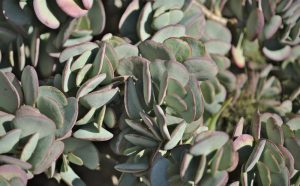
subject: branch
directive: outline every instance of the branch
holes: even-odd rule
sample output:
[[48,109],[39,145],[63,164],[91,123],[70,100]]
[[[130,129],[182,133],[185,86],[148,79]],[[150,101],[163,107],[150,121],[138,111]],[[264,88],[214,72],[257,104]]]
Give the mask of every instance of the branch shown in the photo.
[[196,3],[201,9],[207,18],[208,18],[212,20],[214,20],[224,25],[227,25],[227,23],[236,24],[237,22],[237,20],[235,19],[227,19],[223,17],[218,16],[216,15],[207,8],[202,4],[198,3]]

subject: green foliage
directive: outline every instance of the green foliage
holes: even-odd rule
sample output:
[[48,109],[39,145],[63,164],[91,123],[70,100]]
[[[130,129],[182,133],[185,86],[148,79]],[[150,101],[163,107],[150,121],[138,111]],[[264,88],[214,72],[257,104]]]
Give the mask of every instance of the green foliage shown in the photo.
[[95,171],[101,180],[97,185],[173,185],[300,185],[300,127],[299,103],[300,47],[300,3],[296,0],[260,0],[254,1],[222,0],[113,0],[109,1],[95,0],[1,0],[0,5],[1,12],[0,19],[0,185],[30,185],[44,174],[48,178],[67,185],[90,185],[92,180],[82,167]]

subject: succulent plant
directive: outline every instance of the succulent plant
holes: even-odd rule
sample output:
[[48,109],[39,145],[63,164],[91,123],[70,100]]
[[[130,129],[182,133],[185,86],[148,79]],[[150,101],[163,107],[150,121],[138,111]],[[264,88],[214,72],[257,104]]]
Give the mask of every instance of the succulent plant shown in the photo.
[[[57,159],[62,156],[69,160],[63,165],[68,165],[69,161],[73,163],[76,158],[89,168],[95,169],[99,159],[97,152],[92,143],[70,138],[74,126],[77,119],[78,111],[78,105],[77,100],[73,97],[66,98],[64,94],[55,87],[47,86],[39,86],[36,72],[32,66],[26,66],[22,72],[21,83],[11,72],[0,72],[1,80],[1,124],[1,138],[0,142],[1,150],[1,162],[4,163],[1,169],[5,178],[9,181],[21,181],[22,185],[26,185],[27,179],[36,174],[47,172],[50,168],[49,176],[53,177],[56,172],[55,167]],[[66,175],[62,170],[61,175],[62,179],[68,182],[71,177]],[[83,153],[85,148],[89,150],[90,154]],[[16,179],[10,180],[16,176]],[[15,176],[11,177],[11,174]],[[12,156],[7,155],[12,154]]]
[[54,77],[54,84],[70,96],[75,96],[79,103],[79,108],[80,116],[75,125],[82,126],[82,127],[73,133],[76,138],[87,140],[104,141],[111,139],[114,135],[104,128],[103,123],[105,123],[107,127],[112,128],[116,125],[116,115],[114,109],[109,104],[113,99],[117,97],[119,90],[118,84],[122,81],[122,77],[115,77],[115,71],[119,62],[117,54],[110,44],[106,42],[100,42],[96,43],[89,42],[70,47],[63,50],[59,58],[61,62],[65,64],[62,75],[58,74]]
[[300,52],[299,47],[300,3],[296,0],[225,0],[113,0],[109,1],[95,0],[9,0],[1,0],[0,6],[0,185],[48,185],[47,181],[61,185],[151,185],[155,186],[182,185],[300,185],[300,165],[297,159],[300,155],[300,105],[299,98]]
[[[68,47],[92,40],[93,36],[100,34],[103,31],[105,23],[105,11],[101,0],[85,0],[80,3],[72,0],[58,0],[55,2],[47,2],[46,0],[38,1],[5,1],[2,2],[1,10],[4,12],[0,20],[1,36],[3,42],[1,43],[0,50],[2,54],[3,61],[1,67],[5,67],[5,71],[10,71],[16,68],[21,72],[28,63],[37,68],[39,73],[44,77],[49,77],[59,68],[56,60],[63,48]],[[97,22],[97,26],[90,27]],[[59,26],[60,30],[52,30],[58,28]],[[53,15],[52,11],[56,12]],[[34,13],[38,19],[35,18]],[[43,25],[48,27],[47,29]]]
[[273,0],[243,1],[231,0],[226,2],[222,9],[225,16],[234,17],[238,20],[238,24],[244,28],[246,35],[249,40],[253,40],[258,39],[263,43],[263,52],[266,57],[271,60],[276,61],[281,61],[287,59],[291,52],[291,47],[299,44],[299,12],[299,1],[271,1]]
[[[12,167],[3,167],[4,175],[10,173],[5,171],[7,169],[19,173],[22,169],[26,170],[31,174],[39,174],[45,171],[56,161],[63,152],[64,146],[62,139],[66,138],[70,136],[77,117],[77,102],[75,98],[66,98],[57,88],[46,86],[39,86],[37,75],[33,67],[27,66],[22,73],[21,84],[17,78],[11,73],[0,72],[1,80],[1,136],[1,155],[3,158],[2,162],[13,165]],[[12,153],[12,157],[5,155]]]
[[[297,117],[285,122],[276,114],[266,113],[263,114],[257,113],[253,119],[251,127],[251,135],[243,134],[242,125],[238,126],[235,135],[237,137],[234,142],[239,152],[242,152],[239,157],[244,157],[244,164],[242,165],[241,178],[241,183],[245,185],[249,184],[250,182],[259,183],[263,185],[267,184],[282,185],[286,185],[295,184],[299,177],[297,174],[298,164],[295,160],[297,159],[299,151],[296,149],[299,148],[298,139],[296,132],[299,128],[295,127],[295,123],[298,119]],[[252,150],[250,156],[246,158],[246,148],[249,148],[250,144]]]
[[164,40],[170,37],[179,37],[187,35],[197,38],[200,38],[203,32],[203,27],[205,23],[204,15],[201,10],[194,1],[182,0],[177,1],[167,0],[159,0],[152,2],[151,1],[145,2],[138,0],[134,0],[127,6],[125,11],[120,19],[118,27],[122,35],[129,38],[135,42],[139,40],[143,41],[151,37],[152,40],[159,42]]

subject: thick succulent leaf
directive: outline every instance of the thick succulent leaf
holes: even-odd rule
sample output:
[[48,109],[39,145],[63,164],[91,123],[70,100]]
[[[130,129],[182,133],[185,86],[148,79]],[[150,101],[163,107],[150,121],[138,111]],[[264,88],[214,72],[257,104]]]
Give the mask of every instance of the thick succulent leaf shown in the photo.
[[245,165],[245,167],[244,167],[246,172],[248,172],[252,170],[255,165],[259,160],[263,152],[266,142],[266,140],[260,140],[259,142],[254,148],[250,156]]
[[115,166],[115,169],[121,172],[128,173],[135,173],[142,172],[148,169],[148,164],[146,163],[122,163],[124,164],[119,164]]
[[195,121],[197,120],[203,115],[204,111],[204,99],[199,85],[197,80],[195,79],[197,78],[191,77],[189,83],[191,90],[195,96],[195,110],[196,108],[195,117]]
[[259,34],[263,31],[264,23],[264,16],[262,10],[256,8],[252,10],[247,20],[246,27],[246,32],[248,39],[252,41],[256,38],[257,38]]
[[[269,153],[269,157],[271,157],[271,154],[274,158],[272,159],[277,162],[279,166],[283,166],[284,164],[284,159],[283,155],[280,150],[276,144],[270,141],[267,141],[265,146],[264,159],[264,160],[267,159]],[[267,163],[266,161],[263,162]]]
[[18,94],[17,94],[19,98],[18,98],[20,101],[20,103],[23,103],[24,98],[22,88],[20,82],[17,78],[13,73],[8,72],[5,74],[8,79],[12,84],[17,91]]
[[40,112],[48,117],[53,120],[57,127],[57,128],[61,128],[63,124],[63,116],[62,111],[60,107],[59,103],[58,103],[53,99],[49,97],[44,96],[40,96],[37,102],[37,107],[38,107]]
[[231,32],[225,27],[220,23],[216,21],[211,20],[207,20],[209,21],[206,21],[204,34],[203,35],[203,39],[208,40],[219,40],[223,41],[227,43],[231,43],[232,37]]
[[34,0],[33,3],[34,10],[37,17],[43,24],[52,29],[56,29],[60,26],[60,22],[59,21],[55,16],[50,10],[47,4],[47,1],[45,0]]
[[95,91],[84,96],[79,99],[79,102],[84,106],[87,108],[99,108],[108,103],[116,94],[119,90],[118,88],[113,88],[115,89],[111,89],[105,90],[107,89],[96,91]]
[[185,41],[178,38],[170,38],[164,41],[164,45],[172,51],[175,55],[176,60],[180,62],[184,62],[187,58],[191,56],[192,52],[192,50],[188,43]]
[[135,119],[140,118],[140,114],[139,114],[143,109],[140,102],[139,98],[138,98],[136,86],[134,83],[132,78],[131,77],[126,81],[125,86],[124,101],[125,105],[125,109],[127,114],[130,118]]
[[[93,144],[92,142],[84,140],[73,138],[69,138],[63,141],[65,145],[64,153],[66,154],[71,153],[78,157],[83,161],[83,165],[93,170],[99,168],[99,157],[98,152],[96,148]],[[85,153],[88,152],[90,153]]]
[[270,118],[267,122],[266,125],[266,130],[268,138],[273,142],[277,144],[281,144],[282,145],[284,141],[283,131],[282,131],[281,127]]
[[68,105],[63,108],[63,119],[64,117],[63,126],[58,128],[57,127],[56,134],[55,132],[57,138],[62,138],[70,132],[75,124],[76,120],[77,120],[78,112],[78,104],[77,100],[73,97],[69,97],[71,98],[68,98]]
[[214,88],[213,84],[208,81],[205,81],[201,83],[200,87],[204,97],[205,103],[209,104],[213,104],[214,100],[215,102],[216,92]]
[[62,11],[63,9],[63,12],[72,17],[77,18],[82,16],[86,14],[87,14],[88,10],[84,9],[83,9],[73,0],[56,0],[57,5],[61,8]]
[[0,136],[4,136],[6,134],[5,123],[9,121],[12,121],[14,117],[15,116],[1,111],[0,112]]
[[205,57],[194,57],[186,60],[184,63],[185,66],[191,74],[195,76],[199,81],[210,79],[216,76],[218,72],[218,68],[216,64],[211,60]]
[[177,126],[172,133],[170,137],[170,140],[164,145],[164,149],[167,150],[169,150],[175,147],[182,139],[185,129],[187,125],[185,122],[183,122],[177,125]]
[[271,0],[265,0],[267,1],[263,1],[261,2],[261,6],[265,19],[267,20],[265,21],[270,21],[271,17],[274,16],[276,7],[277,6],[276,3],[275,3]]
[[151,100],[152,88],[151,75],[150,70],[149,63],[144,63],[143,68],[143,90],[144,100],[147,105],[149,104]]
[[289,174],[290,178],[293,174],[295,169],[294,170],[295,160],[293,156],[288,149],[284,147],[281,145],[278,146],[278,147],[282,154],[285,162],[285,164],[289,172]]
[[231,44],[229,43],[227,43],[221,40],[207,40],[209,41],[205,42],[205,47],[207,52],[214,54],[226,55],[230,50],[231,48]]
[[124,136],[126,140],[134,145],[139,146],[146,148],[153,148],[158,146],[158,142],[153,139],[139,135],[135,134],[127,134]]
[[280,167],[279,163],[276,159],[275,157],[269,149],[266,149],[263,153],[263,161],[270,170],[270,171],[275,172],[280,172]]
[[72,62],[71,66],[71,70],[72,72],[78,70],[79,70],[84,67],[84,66],[88,61],[92,53],[91,51],[85,51],[87,52],[83,52],[77,59]]
[[134,45],[128,44],[126,43],[115,47],[114,49],[117,55],[119,60],[122,60],[120,59],[136,56],[138,56],[138,52],[139,54],[138,48]]
[[151,61],[158,60],[156,59],[166,60],[170,60],[175,58],[174,54],[166,47],[162,44],[151,40],[147,40],[142,42],[138,45],[138,46],[140,54],[145,58]]
[[215,175],[209,174],[203,177],[203,181],[202,179],[200,183],[202,185],[226,185],[228,181],[229,177],[227,172],[225,171],[222,171],[215,173]]
[[8,152],[12,150],[14,147],[19,141],[21,134],[21,130],[19,129],[14,129],[10,131],[0,138],[0,154],[3,154]]
[[69,90],[75,87],[76,87],[75,82],[75,77],[71,70],[71,63],[73,59],[74,58],[70,58],[66,63],[63,70],[62,75],[62,90],[65,92],[69,92]]
[[288,126],[291,130],[295,131],[300,129],[300,124],[299,126],[300,118],[299,117],[295,117],[295,118],[289,120],[286,124],[287,126],[288,124]]
[[34,113],[32,112],[30,107],[23,106],[16,112],[16,116],[12,122],[14,127],[22,130],[21,137],[22,138],[34,134],[38,132],[39,133],[39,137],[42,138],[46,136],[54,134],[56,128],[55,123],[44,115],[40,113],[37,111]]
[[143,121],[143,122],[151,132],[157,140],[162,140],[161,135],[160,136],[158,125],[157,127],[156,123],[154,123],[153,119],[147,114],[143,112],[140,112],[140,115]]
[[233,135],[234,137],[238,137],[242,135],[243,134],[244,124],[245,120],[244,117],[241,117],[239,121],[237,122]]
[[[300,151],[298,150],[300,146],[300,140],[298,138],[292,137],[288,137],[290,138],[285,139],[285,144],[287,148],[293,156],[295,160],[297,160],[300,156]],[[298,161],[295,161],[295,167],[296,169],[300,169],[300,162]]]
[[78,90],[76,96],[77,99],[83,96],[84,96],[92,91],[106,78],[106,74],[99,74],[101,75],[97,75],[94,77],[85,82]]
[[138,79],[142,79],[143,77],[143,67],[145,63],[149,63],[151,62],[146,59],[138,56],[134,56],[134,57],[125,58],[121,60],[117,69],[118,74],[122,76],[133,76],[137,78]]
[[[172,60],[170,61],[155,61],[150,63],[150,70],[152,78],[153,81],[158,85],[160,85],[161,80],[162,80],[165,73],[166,71],[168,76],[168,77],[172,78],[176,80],[184,87],[188,84],[189,78],[190,78],[188,70],[186,69],[184,65],[178,62]],[[180,77],[179,75],[180,73]]]
[[23,185],[27,185],[27,181],[28,179],[26,174],[22,169],[17,166],[13,165],[1,165],[0,168],[0,173],[1,177],[5,178],[6,180],[10,180],[16,177],[19,178],[22,184]]
[[183,179],[185,175],[188,174],[188,169],[191,164],[191,163],[193,159],[193,155],[189,154],[190,153],[185,153],[183,157],[180,169],[180,175]]
[[118,182],[119,186],[135,185],[138,184],[138,180],[136,176],[133,175],[135,174],[127,173],[122,173],[120,177],[119,178],[119,184]]
[[272,183],[276,183],[274,185],[282,186],[286,186],[290,185],[291,180],[289,179],[288,175],[288,171],[286,167],[283,167],[280,172],[280,173],[271,174],[271,177]]
[[80,178],[73,170],[69,165],[66,170],[67,171],[61,171],[60,174],[62,180],[69,185],[86,186],[86,185]]
[[[93,35],[97,35],[101,33],[104,29],[106,22],[105,10],[103,4],[102,0],[93,0],[93,1],[91,9],[89,9],[88,14],[87,14],[89,18],[92,30]],[[85,0],[83,2],[84,4]]]
[[168,83],[170,78],[168,77],[168,73],[166,70],[161,77],[159,84],[159,91],[157,101],[158,105],[159,105],[163,104],[164,98],[165,98],[168,86]]
[[20,105],[20,99],[18,95],[18,93],[16,89],[5,74],[4,72],[0,71],[0,109],[6,112],[13,113],[15,112]]
[[58,89],[54,87],[50,86],[40,86],[39,89],[39,97],[40,97],[44,96],[49,97],[53,99],[58,103],[59,103],[63,106],[67,105],[68,103],[67,99],[62,92]]
[[137,122],[127,119],[125,119],[126,124],[134,130],[144,135],[145,136],[152,138],[154,138],[153,134],[151,132],[148,128],[141,124],[142,123]]
[[[54,142],[54,135],[50,135],[39,139],[38,143],[36,147],[29,160],[28,161],[31,165],[32,163],[33,168],[32,170],[36,169],[34,168],[38,166],[40,166],[39,165],[47,155],[49,151],[49,150]],[[50,158],[52,157],[47,157]]]
[[196,172],[195,177],[195,183],[197,183],[198,184],[202,178],[206,167],[206,163],[207,159],[206,161],[206,156],[202,155],[199,162]]
[[241,135],[234,140],[233,144],[235,151],[237,151],[243,147],[246,146],[252,146],[254,140],[253,137],[247,134],[243,134]]
[[281,1],[276,8],[276,12],[279,12],[280,13],[287,10],[292,4],[293,1],[292,0],[289,0],[285,1]]
[[97,128],[99,129],[103,126],[103,122],[106,110],[106,109],[107,108],[105,104],[100,110],[99,114],[98,114],[97,118],[95,118],[97,124]]
[[179,96],[180,97],[184,97],[187,93],[187,92],[183,86],[181,85],[179,81],[173,78],[168,78],[167,89],[167,95],[170,95],[175,94]]
[[24,69],[26,57],[25,54],[25,47],[22,37],[17,37],[16,46],[17,44],[16,48],[17,46],[16,53],[18,58],[17,59],[18,66],[20,71]]
[[104,128],[97,129],[95,126],[88,126],[80,129],[75,132],[74,132],[73,136],[78,139],[88,140],[95,141],[106,141],[112,138],[113,136],[113,134],[108,131]]
[[21,81],[25,99],[25,103],[28,105],[29,105],[33,106],[37,98],[38,94],[39,85],[38,78],[37,74],[34,68],[30,66],[26,66],[28,67],[25,67],[22,73]]
[[125,11],[121,17],[119,23],[118,27],[121,34],[126,36],[130,38],[132,41],[136,41],[137,40],[136,25],[137,22],[139,17],[140,9],[139,0],[133,0],[127,7]]
[[154,34],[151,39],[152,40],[156,42],[162,43],[165,40],[172,37],[180,37],[185,36],[186,30],[184,26],[180,25],[170,25],[161,29]]
[[264,35],[266,39],[270,39],[278,30],[282,24],[282,20],[281,16],[277,15],[274,15],[264,28]]
[[165,9],[180,9],[182,8],[184,4],[184,0],[179,0],[175,2],[171,0],[158,0],[154,2],[153,5],[153,9],[156,9],[162,7]]
[[92,77],[100,74],[101,70],[102,70],[103,66],[104,63],[108,63],[108,59],[105,55],[106,49],[106,43],[101,43],[100,49],[98,51],[94,59],[93,64],[92,72],[91,73]]
[[184,16],[182,20],[181,20],[179,24],[181,24],[185,26],[186,30],[186,35],[187,35],[194,38],[199,39],[203,36],[205,26],[206,22],[205,16],[200,7],[198,6],[197,5],[198,2],[192,1],[185,1]]
[[209,133],[209,135],[205,132],[199,134],[197,138],[199,138],[191,148],[190,151],[190,153],[196,156],[203,155],[207,155],[216,150],[219,149],[228,141],[229,137],[226,133],[216,131],[216,132]]
[[269,168],[262,162],[258,161],[257,164],[257,166],[259,174],[260,179],[262,184],[265,185],[271,185],[271,174]]
[[82,125],[90,123],[94,119],[94,115],[97,109],[95,108],[91,108],[85,115],[76,122],[76,125]]
[[255,140],[259,140],[260,139],[261,131],[261,120],[259,111],[257,111],[252,119],[251,124],[251,128],[252,134]]
[[182,11],[180,10],[178,10],[174,9],[176,10],[171,10],[167,12],[163,13],[158,16],[153,18],[152,24],[152,28],[156,30],[159,30],[166,26],[171,25],[172,25],[176,24],[180,22],[184,15]]
[[192,56],[193,57],[200,57],[205,55],[206,53],[205,47],[204,43],[203,43],[199,40],[197,40],[191,37],[181,37],[181,39],[188,43],[191,48]]
[[168,159],[161,157],[155,162],[151,169],[150,176],[150,181],[151,185],[157,185],[164,186],[168,186],[169,184],[167,179],[168,177],[167,172],[168,174],[168,169],[169,163],[170,163]]
[[167,124],[165,115],[162,109],[159,105],[155,105],[153,109],[154,109],[155,114],[157,118],[157,122],[159,126],[160,132],[165,140],[170,140],[171,138],[169,131],[167,127]]
[[287,45],[287,46],[284,47],[278,50],[271,50],[265,47],[263,48],[263,52],[266,57],[274,61],[282,61],[286,59],[290,56],[291,52],[291,47]]
[[106,55],[113,69],[113,71],[116,69],[119,63],[118,56],[114,49],[110,43],[105,43],[106,45],[105,55]]
[[151,15],[153,10],[152,8],[152,4],[151,2],[147,2],[144,6],[140,13],[137,24],[137,33],[142,42],[150,37],[151,37],[151,32],[152,30],[150,26],[149,22],[151,19]]
[[79,87],[86,78],[87,80],[88,75],[91,71],[93,69],[93,65],[91,64],[86,64],[86,65],[82,67],[79,71],[76,76],[76,86]]
[[182,116],[182,117],[187,123],[191,123],[191,122],[195,121],[197,112],[196,107],[196,99],[194,93],[190,87],[188,85],[187,90],[188,88],[186,96],[185,95],[184,100],[188,106],[186,111],[185,111],[178,113],[178,114]]
[[93,50],[94,49],[98,47],[97,43],[87,42],[82,44],[73,46],[65,49],[62,51],[59,57],[59,61],[62,63],[71,58],[81,54],[87,51]]
[[115,112],[112,108],[108,107],[107,107],[105,111],[105,115],[103,120],[106,126],[110,128],[114,128],[116,126],[117,122],[117,117]]
[[166,104],[167,105],[173,109],[178,113],[180,113],[186,111],[187,111],[188,107],[188,106],[184,100],[179,96],[175,94],[173,94],[165,96],[164,100]]
[[50,147],[48,150],[47,154],[44,157],[40,163],[35,166],[33,173],[35,174],[39,174],[43,172],[50,167],[52,163],[56,161],[63,152],[64,148],[64,143],[60,141],[55,141]]
[[245,56],[244,56],[242,48],[237,48],[233,46],[231,49],[231,53],[234,61],[236,65],[240,68],[244,68],[246,61]]
[[238,161],[238,155],[234,150],[233,142],[230,140],[223,146],[221,156],[219,160],[218,170],[231,170],[236,168]]
[[4,186],[10,186],[10,184],[4,177],[0,176],[0,184]]
[[2,164],[6,164],[15,165],[25,170],[31,169],[32,167],[32,165],[31,164],[21,160],[17,158],[5,155],[0,155],[0,161]]
[[34,151],[37,145],[39,138],[39,133],[35,133],[37,134],[33,134],[29,139],[23,149],[20,157],[20,160],[25,161],[29,160],[29,159]]

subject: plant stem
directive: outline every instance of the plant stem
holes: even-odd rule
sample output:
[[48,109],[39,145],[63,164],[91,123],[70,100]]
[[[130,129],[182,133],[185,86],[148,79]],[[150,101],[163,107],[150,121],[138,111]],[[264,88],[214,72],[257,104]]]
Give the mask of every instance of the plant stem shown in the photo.
[[209,121],[207,126],[209,130],[214,130],[216,129],[216,125],[219,118],[223,112],[231,103],[233,99],[232,97],[225,101],[222,107],[219,111],[219,112],[212,116],[212,117]]
[[237,22],[237,20],[235,19],[227,19],[223,17],[218,16],[216,15],[212,12],[206,7],[203,5],[199,3],[196,3],[197,6],[201,8],[201,9],[205,15],[206,17],[210,19],[218,22],[224,25],[227,25],[228,21],[229,22],[232,24],[236,24]]

